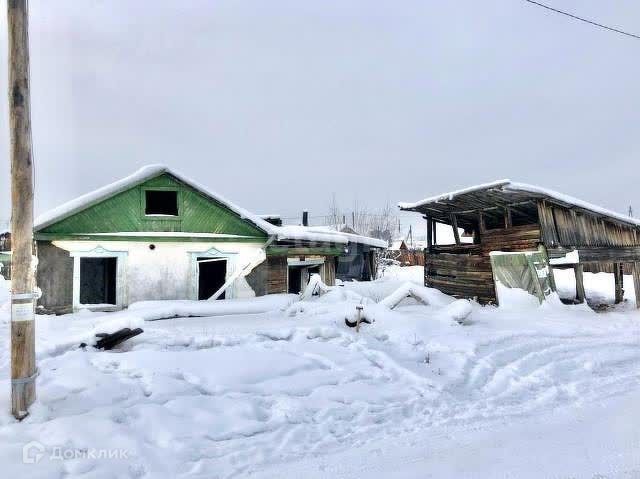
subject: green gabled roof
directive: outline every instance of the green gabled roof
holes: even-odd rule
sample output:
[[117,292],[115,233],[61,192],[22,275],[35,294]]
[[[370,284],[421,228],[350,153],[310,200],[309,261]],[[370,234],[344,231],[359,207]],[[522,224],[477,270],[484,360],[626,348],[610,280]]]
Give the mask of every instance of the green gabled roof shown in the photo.
[[[270,224],[205,188],[164,166],[153,165],[142,168],[132,175],[68,202],[36,219],[34,229],[39,237],[87,235],[118,233],[117,237],[129,239],[125,233],[143,233],[174,232],[176,238],[187,238],[191,232],[195,238],[203,238],[197,233],[215,235],[221,240],[261,239],[272,233]],[[179,216],[166,218],[144,216],[143,199],[145,189],[174,189],[178,191]]]

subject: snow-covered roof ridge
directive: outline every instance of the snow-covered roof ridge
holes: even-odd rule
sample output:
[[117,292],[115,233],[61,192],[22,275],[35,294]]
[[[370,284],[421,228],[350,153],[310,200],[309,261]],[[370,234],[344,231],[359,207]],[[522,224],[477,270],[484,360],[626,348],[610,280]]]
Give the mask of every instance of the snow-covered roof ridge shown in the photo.
[[399,202],[397,206],[401,209],[406,209],[415,208],[427,204],[433,203],[444,200],[451,200],[457,196],[465,194],[503,186],[512,182],[508,178],[487,183],[475,185],[473,186],[437,195],[432,197],[426,198],[416,202]]
[[160,164],[146,165],[128,176],[80,196],[45,213],[36,218],[34,228],[37,231],[74,214],[96,203],[162,174],[166,173],[170,174],[182,182],[192,187],[208,197],[222,204],[239,215],[242,219],[247,219],[268,234],[276,234],[274,226],[230,201],[223,196],[209,189],[165,165]]
[[363,236],[321,229],[316,227],[276,226],[266,221],[258,215],[253,214],[206,187],[174,170],[162,164],[146,165],[130,175],[78,197],[55,208],[37,217],[34,223],[34,230],[37,231],[77,213],[98,202],[106,199],[162,174],[167,173],[229,209],[250,222],[270,236],[275,236],[279,240],[293,240],[327,242],[331,242],[343,244],[351,243],[360,243],[378,247],[387,247],[386,242]]
[[577,207],[603,216],[607,216],[619,221],[635,226],[640,226],[640,220],[635,218],[630,217],[585,201],[550,189],[524,183],[514,182],[508,179],[504,179],[488,183],[481,184],[435,196],[411,203],[407,202],[401,202],[397,204],[400,209],[411,209],[445,200],[452,200],[456,197],[464,194],[496,188],[500,188],[504,191],[516,191],[529,193],[549,198],[565,204]]
[[132,174],[92,191],[78,197],[63,204],[40,215],[34,220],[34,229],[37,231],[74,214],[84,209],[94,203],[112,196],[128,189],[153,177],[160,175],[168,169],[165,165],[157,164],[153,164],[144,166]]
[[510,182],[504,188],[515,191],[521,191],[543,195],[561,202],[575,206],[583,209],[588,210],[600,215],[612,217],[619,221],[634,225],[635,226],[640,226],[640,220],[593,204],[571,196],[538,186],[515,182]]

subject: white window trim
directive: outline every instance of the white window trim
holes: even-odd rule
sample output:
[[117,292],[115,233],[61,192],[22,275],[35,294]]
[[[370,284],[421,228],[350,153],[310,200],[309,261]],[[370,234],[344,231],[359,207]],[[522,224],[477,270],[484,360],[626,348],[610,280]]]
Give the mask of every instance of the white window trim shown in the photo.
[[[73,275],[73,311],[75,312],[81,309],[86,309],[98,311],[105,311],[122,309],[127,305],[126,260],[128,255],[127,251],[121,251],[107,250],[101,246],[97,246],[91,250],[85,251],[75,250],[70,252],[70,256],[74,258]],[[94,305],[84,305],[80,303],[80,262],[81,258],[110,258],[114,256],[117,260],[116,265],[116,303],[114,306]]]
[[325,258],[324,258],[301,260],[294,258],[288,258],[287,261],[288,266],[312,266],[323,265],[325,262]]
[[[193,300],[198,300],[199,278],[199,266],[197,258],[201,257],[213,259],[227,260],[226,268],[225,281],[234,273],[236,267],[238,252],[225,252],[213,247],[206,250],[194,251],[188,251],[191,257],[190,261],[191,269],[189,285],[189,298]],[[235,282],[229,286],[225,292],[225,299],[232,299],[236,297]]]

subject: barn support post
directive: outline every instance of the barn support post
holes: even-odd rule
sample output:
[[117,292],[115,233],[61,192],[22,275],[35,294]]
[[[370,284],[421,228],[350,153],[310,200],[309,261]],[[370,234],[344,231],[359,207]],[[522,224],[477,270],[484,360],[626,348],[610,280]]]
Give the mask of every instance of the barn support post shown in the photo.
[[635,294],[636,304],[636,308],[640,308],[640,263],[635,261],[632,265],[632,271],[634,288]]
[[547,266],[549,282],[550,287],[552,292],[556,292],[557,290],[555,279],[553,266],[552,266],[546,246],[540,244],[539,251],[543,254],[545,262]]
[[425,217],[425,218],[427,222],[427,253],[432,253],[433,245],[433,226],[432,219],[429,217]]
[[582,264],[578,263],[579,264],[574,265],[574,270],[576,285],[576,300],[579,304],[585,302],[586,296],[584,286],[584,278],[583,271],[584,273],[584,268]]
[[453,231],[454,238],[456,245],[460,245],[461,244],[459,232],[458,227],[457,218],[455,214],[451,214],[450,216],[451,224]]
[[511,228],[512,226],[512,209],[508,207],[506,209],[505,207],[504,217],[505,229]]
[[432,234],[433,236],[432,241],[432,245],[437,245],[437,223],[435,220],[431,220],[433,221]]
[[623,301],[624,297],[623,276],[623,272],[622,263],[614,263],[614,271],[615,293],[615,304],[621,303]]

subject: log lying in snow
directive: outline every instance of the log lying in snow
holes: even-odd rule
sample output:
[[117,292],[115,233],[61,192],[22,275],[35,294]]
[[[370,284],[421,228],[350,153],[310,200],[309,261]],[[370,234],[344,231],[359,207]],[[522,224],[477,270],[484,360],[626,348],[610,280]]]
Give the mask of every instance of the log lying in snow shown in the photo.
[[96,337],[100,338],[94,346],[96,349],[100,349],[109,350],[121,343],[144,332],[141,328],[136,328],[132,330],[129,328],[123,328],[111,334],[102,333],[96,334]]
[[[353,321],[350,321],[348,317],[345,317],[345,323],[348,327],[353,328],[355,328],[358,324],[358,323],[357,319]],[[373,322],[366,318],[367,317],[362,317],[360,321],[360,324],[370,324]]]

